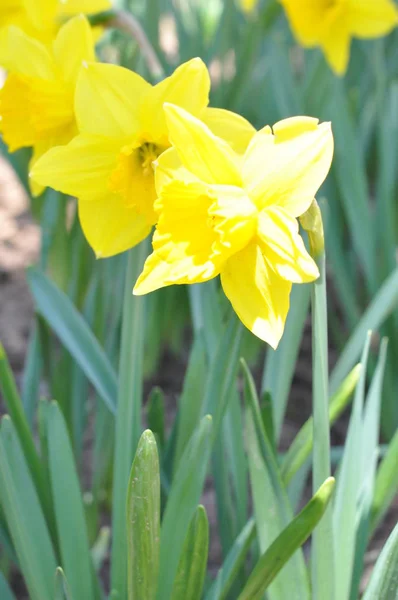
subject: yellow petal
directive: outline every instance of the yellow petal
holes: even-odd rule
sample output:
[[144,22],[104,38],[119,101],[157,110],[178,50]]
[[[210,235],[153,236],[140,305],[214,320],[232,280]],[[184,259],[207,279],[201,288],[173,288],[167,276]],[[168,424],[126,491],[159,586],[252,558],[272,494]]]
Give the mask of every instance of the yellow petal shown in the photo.
[[[33,151],[31,159],[29,163],[29,172],[31,172],[37,161],[47,152],[52,148],[59,145],[68,143],[73,136],[71,130],[66,129],[61,131],[54,137],[50,137],[42,141],[35,143],[33,147]],[[35,197],[39,196],[44,190],[45,186],[39,184],[30,177],[29,183],[32,194]]]
[[54,27],[58,6],[58,0],[34,0],[34,3],[30,0],[24,0],[23,4],[29,19],[37,30],[52,30]]
[[53,148],[37,161],[32,170],[30,176],[36,183],[53,188],[64,193],[87,200],[102,197],[108,188],[108,180],[113,170],[116,166],[120,149],[118,144],[112,143],[97,136],[81,135],[75,138],[66,146]]
[[61,18],[81,13],[88,14],[92,14],[110,9],[112,7],[112,3],[108,0],[64,0],[59,3],[58,14]]
[[284,326],[289,308],[289,297],[291,289],[291,283],[281,278],[268,266],[258,245],[253,242],[245,248],[230,258],[221,272],[221,282],[224,291],[241,321],[252,333],[269,344],[275,349],[278,345],[283,333]]
[[176,149],[172,147],[162,153],[154,163],[155,169],[155,185],[158,196],[161,195],[163,187],[169,183],[174,179],[188,183],[198,181],[198,179],[187,170],[182,164]]
[[301,2],[298,0],[280,0],[285,10],[288,19],[295,35],[301,45],[306,46],[313,46],[318,44],[319,40],[319,33],[324,21],[327,10],[328,0],[306,0]]
[[215,136],[206,125],[191,115],[186,111],[174,105],[166,104],[164,108],[171,142],[176,149],[183,165],[194,175],[206,183],[241,185],[241,179],[238,167],[238,156],[224,140]]
[[138,214],[133,207],[128,207],[120,196],[111,193],[105,194],[101,197],[97,197],[95,201],[89,202],[82,200],[78,202],[79,219],[86,238],[98,258],[103,258],[115,255],[133,247],[149,235],[151,227],[143,216]]
[[146,261],[143,272],[140,276],[134,289],[134,293],[138,295],[145,294],[167,285],[200,282],[213,278],[219,273],[219,266],[217,258],[213,256],[213,246],[218,237],[215,232],[209,225],[209,218],[208,211],[213,199],[208,194],[206,186],[200,183],[185,184],[176,180],[163,188],[162,195],[157,202],[160,216],[153,238],[153,253]]
[[275,136],[276,143],[284,142],[310,131],[316,131],[318,127],[319,121],[318,119],[312,117],[302,116],[296,116],[294,117],[286,118],[276,123],[272,126],[272,130]]
[[11,26],[0,29],[0,65],[10,72],[16,74],[47,79],[51,79],[55,78],[55,66],[54,62],[45,46],[38,41],[28,36],[20,29],[14,26]]
[[308,131],[276,143],[275,137],[270,134],[268,129],[259,131],[253,138],[245,155],[242,174],[246,189],[260,210],[265,207],[278,204],[293,216],[299,216],[307,210],[329,171],[333,154],[333,139],[330,123],[323,123],[314,130],[311,122]]
[[298,223],[296,219],[278,207],[270,207],[260,213],[258,221],[258,236],[261,241],[260,245],[265,256],[268,262],[280,277],[294,283],[303,283],[313,281],[319,277],[319,273],[318,268],[315,262],[308,253],[299,232]]
[[160,145],[168,146],[168,135],[163,107],[166,102],[182,107],[195,116],[199,116],[208,103],[210,86],[210,78],[206,67],[201,59],[195,58],[183,64],[175,70],[173,74],[152,88],[142,102],[141,115],[144,130],[151,134],[151,141]]
[[352,35],[361,38],[370,38],[382,36],[387,34],[398,25],[398,11],[393,1],[389,0],[378,0],[373,2],[364,0],[349,0],[347,3],[347,15],[348,27]]
[[200,116],[201,120],[206,124],[215,135],[225,140],[237,153],[242,154],[245,152],[249,143],[256,131],[254,127],[245,119],[240,115],[227,110],[216,108],[206,108]]
[[80,71],[77,81],[75,100],[76,117],[80,131],[86,133],[114,138],[126,139],[137,134],[141,128],[139,117],[139,108],[141,99],[150,88],[150,84],[137,74],[129,70],[119,66],[108,64],[87,63]]
[[335,73],[340,76],[346,72],[348,66],[349,60],[351,39],[351,35],[348,29],[348,23],[346,19],[346,15],[343,14],[334,22],[332,26],[326,26],[320,44],[324,52],[326,59]]
[[90,26],[87,20],[84,16],[80,15],[68,21],[60,30],[54,42],[53,48],[56,61],[65,81],[73,83],[76,79],[84,61],[95,61],[94,45],[93,38]]

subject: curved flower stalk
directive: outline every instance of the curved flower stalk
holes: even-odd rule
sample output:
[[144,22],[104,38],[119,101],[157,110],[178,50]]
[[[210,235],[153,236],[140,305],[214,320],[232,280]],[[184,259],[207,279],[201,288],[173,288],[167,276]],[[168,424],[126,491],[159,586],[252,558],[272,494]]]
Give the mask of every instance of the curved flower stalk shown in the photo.
[[20,28],[27,34],[40,40],[45,43],[50,43],[53,39],[64,20],[76,15],[83,13],[89,15],[112,8],[110,0],[2,0],[0,6],[0,27],[12,25]]
[[172,102],[206,121],[219,135],[223,135],[239,150],[244,150],[253,134],[254,128],[241,117],[220,109],[207,109],[210,81],[206,66],[198,57],[182,65],[168,78],[153,87],[136,73],[118,66],[105,64],[88,64],[81,71],[76,88],[75,107],[79,133],[67,146],[52,149],[36,163],[31,175],[34,181],[77,197],[80,221],[87,239],[98,257],[112,256],[134,246],[147,236],[158,219],[153,207],[156,196],[154,181],[153,163],[170,144],[163,108],[164,102]]
[[[77,132],[74,110],[74,92],[77,76],[83,61],[95,60],[94,46],[90,26],[85,17],[79,15],[67,22],[60,30],[52,45],[51,51],[42,43],[28,36],[21,30],[13,26],[3,29],[0,34],[0,63],[9,71],[4,85],[0,92],[0,131],[11,152],[23,147],[33,147],[32,164],[52,146],[67,143]],[[32,190],[36,195],[42,191],[42,187],[33,185]]]
[[393,0],[279,0],[284,8],[294,33],[300,44],[306,47],[320,47],[332,69],[339,75],[343,75],[348,67],[351,39],[354,37],[363,39],[370,38],[376,38],[387,34],[398,25],[398,11]]
[[314,281],[319,275],[317,266],[307,251],[299,234],[297,218],[307,211],[330,168],[333,152],[333,140],[330,123],[318,124],[318,120],[307,117],[290,118],[255,133],[243,157],[234,152],[222,139],[214,135],[206,125],[176,106],[166,105],[165,110],[172,147],[158,159],[156,174],[158,224],[153,239],[153,252],[148,259],[134,289],[135,294],[145,294],[166,285],[204,282],[220,274],[223,289],[240,319],[254,334],[276,348],[282,335],[289,307],[289,298],[292,284]]

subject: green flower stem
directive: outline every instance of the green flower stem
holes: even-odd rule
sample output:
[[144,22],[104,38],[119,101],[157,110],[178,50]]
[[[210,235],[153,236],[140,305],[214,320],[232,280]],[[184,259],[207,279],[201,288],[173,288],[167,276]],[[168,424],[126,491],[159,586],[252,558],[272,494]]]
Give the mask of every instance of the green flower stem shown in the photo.
[[127,539],[125,518],[126,510],[126,498],[131,467],[142,429],[141,416],[143,388],[143,362],[145,315],[145,297],[133,296],[132,290],[148,253],[149,239],[147,239],[129,252],[128,259],[124,297],[121,347],[119,367],[119,381],[117,411],[116,417],[113,498],[112,526],[113,530],[111,581],[112,591],[116,590],[118,598],[127,598]]
[[[331,473],[330,434],[328,413],[329,409],[328,396],[328,347],[325,256],[323,252],[317,259],[320,276],[312,285],[311,297],[312,307],[312,341],[313,363],[313,488],[314,494]],[[322,520],[313,533],[312,557],[311,561],[313,600],[334,600],[334,565],[332,517],[331,507],[327,508]]]

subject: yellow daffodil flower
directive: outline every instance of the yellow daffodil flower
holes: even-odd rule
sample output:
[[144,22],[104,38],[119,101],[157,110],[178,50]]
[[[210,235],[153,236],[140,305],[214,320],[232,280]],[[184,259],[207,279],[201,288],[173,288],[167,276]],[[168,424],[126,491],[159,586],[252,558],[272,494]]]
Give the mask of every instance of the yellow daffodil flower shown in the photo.
[[398,12],[393,0],[280,0],[285,10],[294,33],[300,44],[306,47],[320,46],[328,62],[337,75],[345,74],[348,65],[351,39],[354,37],[363,39],[380,37],[389,33],[398,23]]
[[46,43],[50,43],[65,20],[71,17],[82,13],[87,14],[93,14],[101,11],[108,10],[111,6],[110,0],[1,0],[0,7],[0,27],[11,25],[19,27],[27,34]]
[[317,265],[308,253],[299,232],[297,217],[306,212],[330,168],[333,152],[333,140],[330,123],[318,124],[318,120],[307,117],[290,118],[255,133],[243,156],[236,153],[220,138],[214,135],[206,125],[180,108],[169,104],[165,109],[170,138],[173,146],[158,159],[155,176],[158,198],[154,206],[159,218],[153,241],[153,253],[148,257],[134,290],[135,295],[145,294],[163,286],[204,282],[220,274],[223,289],[240,319],[254,334],[276,348],[282,335],[289,307],[289,297],[292,283],[311,282],[319,276]]
[[77,197],[80,221],[87,239],[98,257],[111,256],[134,246],[147,236],[157,219],[153,206],[156,197],[154,183],[153,162],[170,144],[163,109],[164,102],[171,102],[206,120],[218,135],[222,135],[238,149],[244,150],[253,134],[253,127],[239,116],[219,109],[207,109],[210,80],[206,65],[199,59],[193,59],[179,67],[171,76],[153,87],[137,74],[124,68],[108,64],[89,64],[81,71],[76,88],[75,109],[80,134],[66,146],[52,149],[36,163],[31,175],[34,181]]
[[[0,92],[0,131],[11,152],[23,147],[33,147],[33,156],[32,163],[52,146],[67,143],[77,132],[74,110],[74,93],[77,77],[83,61],[95,60],[94,48],[91,30],[86,17],[78,16],[70,20],[62,27],[53,43],[51,51],[42,43],[28,36],[21,30],[13,26],[8,27],[2,31],[2,43],[0,53],[0,63],[7,68],[8,74],[4,85]],[[43,188],[36,187],[32,190],[38,194]]]

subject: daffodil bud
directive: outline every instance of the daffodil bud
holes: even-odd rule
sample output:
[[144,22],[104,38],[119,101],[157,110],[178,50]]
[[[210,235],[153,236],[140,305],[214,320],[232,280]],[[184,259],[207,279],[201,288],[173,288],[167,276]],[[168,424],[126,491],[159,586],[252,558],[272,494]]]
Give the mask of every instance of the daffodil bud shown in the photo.
[[324,231],[321,210],[315,198],[310,207],[300,218],[300,223],[303,229],[307,232],[310,245],[310,252],[313,258],[316,259],[324,252]]

